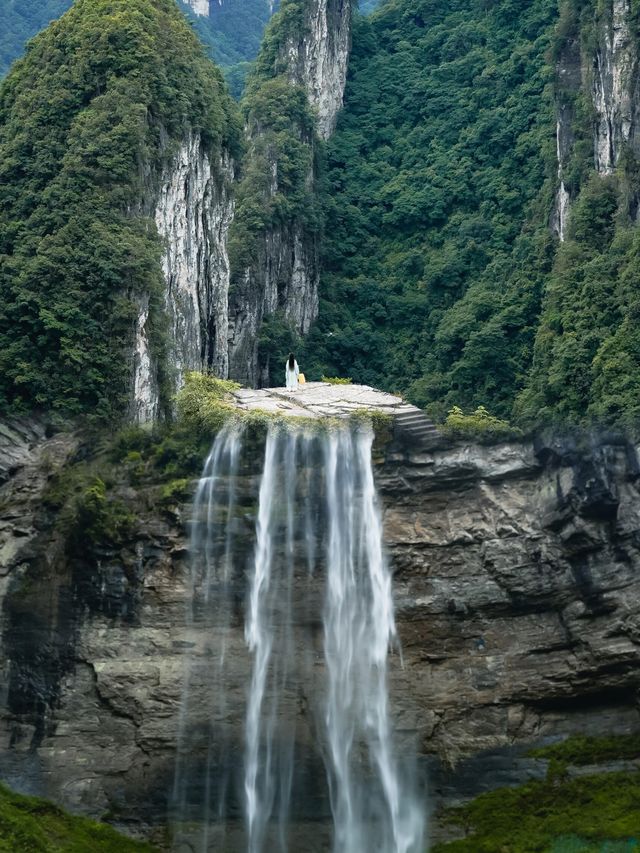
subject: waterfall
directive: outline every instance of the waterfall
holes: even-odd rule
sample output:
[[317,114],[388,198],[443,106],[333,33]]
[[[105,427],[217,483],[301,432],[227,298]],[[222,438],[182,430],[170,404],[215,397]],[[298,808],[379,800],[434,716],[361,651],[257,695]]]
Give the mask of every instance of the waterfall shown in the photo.
[[242,430],[229,426],[216,438],[199,483],[193,506],[191,540],[192,567],[184,686],[173,797],[175,850],[263,853],[332,850],[337,853],[422,853],[424,846],[424,809],[406,761],[401,766],[396,756],[387,686],[388,651],[399,651],[394,618],[391,576],[384,553],[382,524],[371,460],[373,431],[367,426],[320,429],[274,425],[268,429],[259,481],[255,479],[255,441],[242,442]]

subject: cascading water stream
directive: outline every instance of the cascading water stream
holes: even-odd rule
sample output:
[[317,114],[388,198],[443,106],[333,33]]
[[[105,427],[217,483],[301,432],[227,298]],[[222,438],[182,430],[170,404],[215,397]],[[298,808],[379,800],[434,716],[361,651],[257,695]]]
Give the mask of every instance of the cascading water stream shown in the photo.
[[[212,819],[224,827],[230,770],[229,744],[222,723],[227,715],[225,690],[218,687],[223,683],[226,655],[231,623],[234,531],[233,514],[236,508],[237,477],[242,435],[240,428],[232,423],[219,433],[208,456],[194,497],[190,536],[191,571],[187,614],[188,646],[178,734],[178,748],[172,800],[175,813],[184,821],[193,821],[193,799],[203,806],[196,813],[199,834],[195,849],[208,851]],[[198,712],[193,700],[201,695],[207,717],[194,727],[194,717]],[[203,767],[199,762],[194,773],[193,755],[203,752],[207,755]],[[181,832],[176,833],[176,846],[181,849]],[[192,849],[193,840],[186,839],[184,849]],[[202,797],[194,797],[194,790],[204,790]]]
[[[191,602],[189,620],[192,647],[187,661],[174,792],[176,850],[264,853],[332,850],[336,853],[423,853],[424,809],[409,775],[395,757],[387,687],[388,648],[397,646],[390,573],[384,555],[382,526],[371,462],[373,431],[367,427],[320,430],[273,426],[268,430],[259,487],[249,472],[238,429],[226,428],[216,439],[197,490],[193,508]],[[322,839],[318,821],[330,813],[334,840]],[[245,601],[244,636],[241,632],[241,601]]]

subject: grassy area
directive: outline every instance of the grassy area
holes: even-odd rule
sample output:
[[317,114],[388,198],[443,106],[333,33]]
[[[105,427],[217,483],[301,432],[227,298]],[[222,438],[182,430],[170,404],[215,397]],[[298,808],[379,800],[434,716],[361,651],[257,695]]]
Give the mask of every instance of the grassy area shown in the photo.
[[559,743],[533,750],[529,753],[531,757],[558,761],[567,765],[582,766],[602,763],[615,760],[627,760],[640,759],[640,733],[631,735],[591,737],[583,736],[571,737]]
[[45,800],[18,795],[0,784],[0,852],[5,853],[135,853],[152,853],[157,849],[148,844],[130,839],[118,833],[112,827],[85,818],[72,816]]
[[468,834],[465,839],[435,846],[432,853],[620,853],[640,850],[640,773],[619,772],[589,776],[574,779],[551,777],[545,781],[536,781],[514,788],[504,788],[484,794],[462,807],[451,810],[448,817],[451,824],[463,827]]
[[575,836],[561,838],[555,843],[551,849],[550,853],[634,853],[640,849],[638,842],[634,839],[623,841],[606,841],[602,843],[591,843]]

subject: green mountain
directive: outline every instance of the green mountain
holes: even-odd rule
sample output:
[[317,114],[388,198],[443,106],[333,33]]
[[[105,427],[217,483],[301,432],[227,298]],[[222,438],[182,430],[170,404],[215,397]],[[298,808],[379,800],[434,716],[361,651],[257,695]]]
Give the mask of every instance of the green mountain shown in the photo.
[[[640,342],[637,329],[640,181],[640,5],[622,0],[436,0],[386,0],[371,16],[356,16],[344,107],[335,134],[312,140],[313,111],[342,93],[329,52],[318,64],[290,23],[315,6],[286,3],[268,35],[242,110],[250,128],[248,153],[235,172],[236,221],[231,230],[232,284],[228,308],[238,364],[258,341],[262,360],[309,327],[321,260],[320,311],[300,354],[308,376],[340,375],[402,393],[440,419],[454,405],[467,409],[485,405],[497,416],[526,423],[570,422],[637,423],[640,413]],[[7,406],[54,405],[67,411],[116,409],[126,396],[122,354],[140,293],[149,294],[160,353],[160,241],[148,222],[150,186],[190,127],[203,135],[211,152],[238,149],[239,117],[174,0],[78,0],[66,16],[36,39],[0,89],[0,273],[5,299],[0,312],[0,398]],[[226,1],[193,20],[198,32],[214,19],[226,38],[218,11],[257,21],[258,8]],[[242,47],[225,48],[228,63],[249,55],[257,45],[246,24]],[[247,234],[267,229],[264,263]],[[209,316],[207,334],[226,335]],[[244,295],[248,282],[255,293],[253,309]],[[245,255],[253,253],[254,275],[248,275]],[[309,219],[314,240],[301,239]],[[348,51],[347,35],[336,57]]]
[[14,411],[35,406],[72,414],[84,410],[100,417],[124,413],[130,394],[130,353],[141,302],[149,301],[149,344],[159,364],[164,343],[161,317],[164,282],[160,262],[163,247],[151,217],[159,174],[189,133],[197,133],[213,163],[219,152],[237,147],[240,131],[235,105],[226,93],[220,73],[212,65],[173,0],[76,0],[71,10],[32,41],[24,59],[16,63],[0,89],[0,407]]
[[409,3],[396,0],[356,26],[344,110],[327,152],[327,221],[320,319],[309,340],[308,355],[319,371],[407,393],[411,399],[441,415],[449,405],[488,405],[498,413],[507,415],[529,369],[543,283],[554,250],[546,219],[551,202],[554,149],[552,73],[546,59],[553,40],[557,16],[556,0],[483,2],[424,0]]
[[[556,0],[470,0],[389,0],[373,17],[357,23],[343,113],[327,151],[327,219],[320,317],[306,345],[307,372],[340,375],[402,392],[441,418],[451,406],[487,406],[497,414],[526,421],[636,421],[640,415],[640,345],[636,330],[638,150],[625,115],[637,111],[638,5],[562,0],[559,14]],[[570,211],[562,245],[550,228],[559,189],[557,146],[567,146],[561,166]],[[613,160],[607,167],[594,158],[594,147],[610,146]]]
[[[188,0],[178,0],[178,4],[186,15],[211,56],[217,63],[225,68],[253,60],[258,51],[264,28],[272,12],[272,6],[268,0],[216,0],[210,3],[209,16],[195,14]],[[73,0],[0,0],[0,20],[2,27],[0,38],[0,76],[6,75],[13,61],[22,55],[26,42],[63,13],[72,5]],[[279,4],[274,0],[273,11]]]
[[181,7],[186,11],[198,35],[207,47],[214,61],[225,68],[239,63],[251,61],[257,56],[264,29],[273,12],[277,9],[278,3],[274,2],[272,7],[268,0],[213,0],[209,5],[209,17],[194,14],[187,1],[180,0]]
[[30,0],[0,0],[0,21],[2,25],[0,33],[0,76],[4,76],[8,71],[11,64],[23,53],[26,42],[52,21],[56,19],[68,9],[71,4],[72,0],[44,0],[35,3]]

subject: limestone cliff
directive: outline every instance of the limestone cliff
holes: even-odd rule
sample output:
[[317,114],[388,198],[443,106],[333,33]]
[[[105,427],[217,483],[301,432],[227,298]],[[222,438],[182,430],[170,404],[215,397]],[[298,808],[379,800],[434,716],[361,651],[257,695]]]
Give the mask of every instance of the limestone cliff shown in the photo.
[[610,174],[618,162],[625,146],[636,147],[638,105],[638,56],[636,35],[631,18],[631,0],[612,0],[598,27],[598,40],[592,68],[592,94],[595,111],[594,159],[596,170],[603,174]]
[[[232,256],[233,295],[230,308],[230,376],[246,384],[265,384],[268,380],[268,365],[258,363],[258,339],[263,318],[278,311],[295,332],[305,335],[317,314],[319,277],[318,241],[321,225],[315,206],[318,143],[332,134],[342,102],[350,47],[352,0],[288,0],[271,22],[245,100],[248,151],[244,165],[244,179],[239,191],[237,222],[233,225],[236,251]],[[257,206],[262,208],[260,219],[255,218]],[[308,109],[304,110],[300,95],[307,101]]]
[[335,128],[338,112],[342,106],[350,46],[352,0],[313,0],[305,12],[306,20],[302,29],[288,36],[279,50],[278,62],[285,66],[292,83],[302,86],[306,91],[311,104],[317,112],[317,128],[320,138],[326,140]]
[[227,248],[227,235],[233,212],[232,184],[234,176],[234,162],[228,150],[208,151],[199,133],[189,131],[177,152],[166,163],[161,173],[155,180],[150,202],[159,236],[163,245],[162,267],[164,279],[163,311],[167,337],[166,348],[162,355],[163,364],[153,355],[148,333],[149,303],[147,298],[140,299],[136,333],[134,365],[133,420],[139,423],[157,420],[161,411],[160,371],[166,371],[171,394],[180,383],[187,370],[211,371],[222,378],[228,374],[228,323],[229,267]]
[[[546,763],[526,756],[530,747],[567,734],[639,731],[640,629],[635,605],[640,591],[640,467],[637,448],[613,436],[574,440],[511,443],[488,447],[464,444],[428,446],[398,437],[377,454],[377,479],[384,507],[386,544],[393,563],[397,618],[404,658],[391,660],[391,695],[402,743],[418,746],[421,774],[427,775],[435,804],[461,800],[485,789],[544,775]],[[159,495],[159,486],[139,472],[136,460],[122,465],[111,495],[131,510],[137,520],[115,541],[75,549],[62,546],[51,493],[51,478],[71,453],[86,457],[87,445],[70,436],[47,439],[40,431],[12,429],[3,433],[0,526],[3,535],[2,594],[4,676],[0,717],[2,777],[20,788],[48,795],[76,810],[98,816],[107,810],[132,826],[163,824],[172,780],[184,649],[199,647],[208,639],[185,625],[185,607],[189,584],[186,532],[187,504]],[[242,512],[234,519],[236,534],[245,532],[248,553],[252,547],[260,444],[253,465],[247,465],[240,488]],[[317,818],[329,815],[328,804],[309,789],[307,813],[295,814],[307,849],[321,849],[323,829]],[[229,650],[241,684],[248,674],[241,603],[245,594],[243,573],[235,588],[234,633]],[[241,753],[244,692],[239,689],[228,718]],[[304,697],[298,697],[301,733],[308,730]],[[315,602],[318,592],[307,586],[298,593]],[[208,687],[203,684],[202,713],[206,718]]]
[[209,0],[186,0],[187,5],[189,5],[192,10],[196,15],[201,16],[208,17],[210,12],[209,5]]
[[580,189],[575,177],[567,182],[567,173],[585,151],[574,151],[576,141],[590,134],[592,156],[589,166],[602,175],[611,175],[620,163],[625,151],[637,153],[639,148],[638,121],[640,114],[640,88],[637,22],[629,0],[611,0],[597,8],[587,8],[579,21],[568,3],[562,11],[556,71],[558,186],[551,227],[562,241],[565,236],[570,202]]
[[[218,7],[223,7],[225,4],[224,0],[184,0],[185,4],[188,5],[195,14],[202,17],[208,17],[212,16],[211,5],[212,1]],[[268,6],[270,14],[273,13],[274,7],[276,0],[264,0],[264,5]]]

